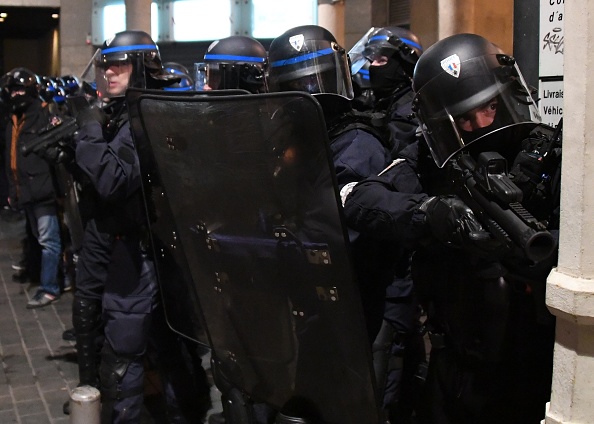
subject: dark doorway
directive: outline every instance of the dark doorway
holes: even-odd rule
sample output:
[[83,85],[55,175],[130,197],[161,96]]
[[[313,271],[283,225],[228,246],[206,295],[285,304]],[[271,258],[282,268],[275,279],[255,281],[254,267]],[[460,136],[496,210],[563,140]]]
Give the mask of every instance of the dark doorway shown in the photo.
[[[25,67],[40,75],[52,76],[59,72],[59,56],[58,52],[59,46],[58,34],[59,28],[59,8],[35,7],[8,7],[0,6],[0,27],[0,73],[4,73],[16,67]],[[57,19],[51,15],[58,15]]]

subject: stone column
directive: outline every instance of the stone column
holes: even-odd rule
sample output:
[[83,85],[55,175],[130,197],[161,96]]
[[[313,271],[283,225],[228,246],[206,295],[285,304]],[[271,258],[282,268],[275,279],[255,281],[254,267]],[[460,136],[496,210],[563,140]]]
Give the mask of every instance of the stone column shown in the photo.
[[339,45],[345,47],[345,11],[344,0],[324,0],[318,2],[318,25],[325,28],[333,34]]
[[149,34],[151,34],[151,0],[125,0],[126,14],[126,30],[139,30],[144,31]]
[[594,104],[594,21],[593,7],[588,0],[573,0],[565,3],[564,41],[568,48],[564,50],[564,64],[572,64],[564,68],[564,118],[560,244],[558,267],[550,274],[547,284],[547,304],[557,320],[552,395],[545,419],[545,424],[588,424],[594,422],[594,214],[594,121],[591,117]]
[[91,58],[95,49],[91,44],[91,24],[92,4],[91,0],[82,1],[80,0],[61,0],[60,9],[60,35],[59,39],[60,47],[60,75],[72,74],[77,76],[81,75]]

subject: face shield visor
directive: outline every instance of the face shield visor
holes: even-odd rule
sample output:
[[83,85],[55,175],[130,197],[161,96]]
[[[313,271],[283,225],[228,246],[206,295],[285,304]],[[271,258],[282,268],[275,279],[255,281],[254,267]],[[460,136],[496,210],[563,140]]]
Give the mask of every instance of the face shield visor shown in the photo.
[[95,89],[99,100],[103,102],[107,102],[112,99],[123,97],[127,88],[131,87],[138,88],[146,88],[146,84],[144,60],[144,52],[132,51],[128,51],[127,48],[135,48],[138,46],[129,46],[125,47],[115,47],[106,49],[102,51],[98,48],[81,77],[83,84],[95,85]]
[[270,63],[269,83],[271,91],[300,91],[312,94],[335,94],[352,101],[354,97],[347,53],[337,43],[323,40],[305,40],[299,50],[295,49],[295,54],[291,57],[275,61]]
[[[436,165],[442,167],[455,153],[480,140],[489,140],[489,148],[493,150],[515,142],[519,143],[541,120],[535,103],[517,65],[513,62],[498,66],[493,65],[501,60],[492,55],[474,58],[460,63],[455,61],[441,64],[444,70],[418,90],[414,103],[417,116],[421,123],[421,128]],[[507,129],[514,131],[502,131]]]
[[364,54],[365,48],[369,40],[369,36],[377,30],[372,26],[355,45],[349,50],[348,54],[351,64],[351,73],[354,77],[369,61]]
[[[268,88],[264,66],[266,59],[257,57],[247,57],[220,55],[210,55],[206,54],[204,60],[220,60],[218,61],[207,61],[205,64],[205,83],[211,90],[238,89],[244,89],[254,93],[263,92],[267,92]],[[230,60],[238,60],[232,63]],[[224,61],[229,60],[229,63]]]

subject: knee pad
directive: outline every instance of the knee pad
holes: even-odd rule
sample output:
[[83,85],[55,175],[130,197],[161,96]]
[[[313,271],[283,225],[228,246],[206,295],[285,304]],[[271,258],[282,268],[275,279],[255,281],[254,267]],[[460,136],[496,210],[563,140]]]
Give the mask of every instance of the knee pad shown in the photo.
[[107,343],[105,343],[102,351],[100,371],[101,389],[102,398],[106,400],[119,400],[124,398],[138,395],[143,393],[143,386],[130,388],[122,387],[122,383],[130,365],[136,358],[116,354],[112,347]]

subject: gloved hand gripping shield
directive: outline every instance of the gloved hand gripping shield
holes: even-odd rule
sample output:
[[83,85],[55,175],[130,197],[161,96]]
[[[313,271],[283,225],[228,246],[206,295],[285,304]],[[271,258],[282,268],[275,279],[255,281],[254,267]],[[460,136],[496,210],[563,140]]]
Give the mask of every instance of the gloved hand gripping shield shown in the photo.
[[[414,109],[421,123],[421,128],[436,165],[442,167],[459,151],[476,142],[486,142],[499,135],[497,143],[523,139],[541,120],[537,107],[531,96],[531,92],[513,58],[502,53],[477,57],[461,62],[456,54],[441,61],[442,72],[420,87],[415,87],[417,94],[414,101]],[[472,130],[470,122],[477,113],[488,124],[479,129]],[[508,129],[514,133],[501,133]]]

